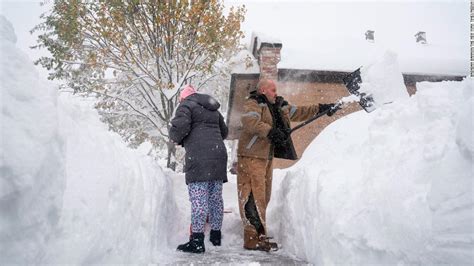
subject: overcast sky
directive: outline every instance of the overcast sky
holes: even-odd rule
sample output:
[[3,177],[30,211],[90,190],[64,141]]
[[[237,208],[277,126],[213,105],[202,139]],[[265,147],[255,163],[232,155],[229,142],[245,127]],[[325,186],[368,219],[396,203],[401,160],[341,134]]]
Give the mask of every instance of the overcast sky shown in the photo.
[[[428,42],[436,44],[446,44],[456,48],[469,59],[469,0],[421,1],[410,1],[406,0],[390,1],[385,0],[369,1],[320,1],[316,0],[298,1],[273,1],[262,0],[258,1],[226,0],[226,5],[232,5],[245,4],[247,8],[246,22],[242,25],[246,35],[245,44],[249,43],[252,31],[261,32],[281,40],[285,48],[315,46],[314,40],[331,43],[340,38],[362,38],[365,31],[369,29],[376,31],[376,39],[396,44],[402,47],[414,41],[413,35],[418,31],[422,30],[427,32]],[[13,24],[17,37],[17,46],[24,51],[33,59],[45,54],[28,48],[36,43],[36,36],[32,36],[29,31],[40,22],[39,15],[46,11],[46,7],[41,7],[38,0],[0,0],[0,12]]]
[[[260,1],[226,0],[227,5],[245,5],[248,11],[242,28],[246,34],[246,44],[250,43],[250,39],[252,31],[280,40],[283,45],[281,62],[278,67],[329,70],[350,70],[373,60],[370,54],[374,52],[374,48],[380,50],[377,54],[389,49],[397,54],[403,71],[409,73],[469,74],[470,42],[470,2],[465,0],[451,1],[287,1]],[[424,30],[429,44],[422,46],[416,43],[414,34]],[[375,44],[371,45],[364,40],[366,30],[375,30]]]
[[[464,43],[466,46],[469,42],[469,1],[465,0],[447,1],[388,1],[381,0],[373,1],[261,1],[225,0],[227,4],[237,5],[246,4],[247,13],[243,28],[248,38],[252,31],[261,32],[280,39],[287,45],[293,46],[292,42],[304,40],[305,35],[318,35],[320,39],[332,39],[352,37],[363,38],[366,30],[375,30],[377,39],[386,38],[394,42],[398,40],[403,43],[405,38],[415,41],[414,34],[418,31],[426,31],[430,42],[434,43],[439,42]],[[298,46],[306,44],[299,42]],[[306,45],[315,45],[307,42]]]
[[[41,56],[47,55],[48,53],[36,49],[34,50],[28,48],[36,44],[36,35],[31,35],[29,31],[36,25],[40,23],[40,19],[39,16],[46,11],[46,7],[40,5],[40,0],[0,0],[0,14],[4,15],[13,25],[17,39],[17,47],[27,53],[32,60],[36,60]],[[37,66],[40,75],[46,77],[48,72],[39,66]]]

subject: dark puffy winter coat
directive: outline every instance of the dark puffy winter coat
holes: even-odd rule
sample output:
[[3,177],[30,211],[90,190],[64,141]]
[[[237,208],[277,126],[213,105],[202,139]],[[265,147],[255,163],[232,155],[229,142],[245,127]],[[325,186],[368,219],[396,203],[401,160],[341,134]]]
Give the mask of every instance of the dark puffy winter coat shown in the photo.
[[217,109],[221,106],[215,99],[208,95],[196,93],[187,97],[177,108],[175,117],[171,121],[170,137],[172,141],[184,146],[186,152],[184,170],[187,184],[192,182],[222,180],[223,182],[227,182],[227,152],[223,141],[227,136],[228,130],[223,117]]

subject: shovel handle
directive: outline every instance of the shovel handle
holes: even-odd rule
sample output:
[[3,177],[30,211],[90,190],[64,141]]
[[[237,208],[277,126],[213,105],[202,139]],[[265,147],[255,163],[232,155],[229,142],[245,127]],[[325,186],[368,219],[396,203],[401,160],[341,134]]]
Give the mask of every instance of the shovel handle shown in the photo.
[[312,122],[320,117],[325,115],[331,111],[339,109],[342,105],[343,103],[340,101],[338,101],[333,107],[324,111],[325,112],[317,113],[316,115],[300,124],[295,127],[291,129],[290,134],[299,129]]

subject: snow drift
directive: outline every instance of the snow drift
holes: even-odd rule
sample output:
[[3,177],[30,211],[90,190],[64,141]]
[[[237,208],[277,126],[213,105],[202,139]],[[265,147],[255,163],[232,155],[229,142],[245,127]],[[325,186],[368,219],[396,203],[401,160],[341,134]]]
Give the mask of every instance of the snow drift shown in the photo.
[[148,149],[144,146],[135,151],[126,146],[118,135],[107,130],[107,126],[100,121],[91,103],[87,104],[82,98],[73,99],[69,94],[59,97],[60,123],[61,135],[65,137],[65,151],[66,187],[63,193],[63,207],[58,226],[54,232],[54,237],[49,242],[41,262],[54,263],[75,263],[84,264],[107,263],[145,263],[159,260],[163,253],[168,250],[168,237],[174,230],[174,223],[169,223],[168,219],[176,219],[174,211],[176,207],[173,198],[172,183],[157,164],[147,154]]
[[175,218],[173,195],[169,179],[164,175],[160,167],[148,156],[146,147],[136,150],[129,149],[117,135],[108,131],[106,125],[100,122],[91,102],[78,97],[73,98],[68,92],[58,96],[57,86],[40,80],[30,59],[15,46],[16,39],[12,25],[0,15],[0,41],[2,60],[0,76],[1,80],[1,103],[0,218],[0,264],[19,263],[63,263],[80,264],[103,263],[134,263],[159,261],[163,253],[169,250],[168,237],[176,228],[169,220]]
[[470,264],[474,260],[473,207],[473,107],[472,80],[468,79],[461,82],[417,83],[418,92],[410,98],[406,95],[404,86],[397,87],[399,78],[396,72],[382,69],[393,70],[395,57],[390,55],[378,63],[378,71],[366,71],[365,81],[394,80],[388,90],[399,90],[404,92],[388,91],[385,95],[392,95],[391,104],[379,106],[377,110],[369,114],[362,111],[343,117],[327,127],[309,146],[298,163],[287,171],[283,179],[275,181],[281,182],[270,205],[269,221],[280,221],[276,224],[270,223],[270,229],[290,252],[316,265],[351,264],[452,264],[459,265]]
[[53,229],[57,225],[60,214],[62,192],[65,186],[63,160],[64,152],[63,140],[59,137],[58,126],[58,116],[56,108],[57,90],[40,81],[31,60],[15,46],[16,38],[12,25],[2,16],[0,16],[0,52],[2,59],[0,74],[1,97],[0,102],[1,107],[0,188],[0,261],[13,262],[33,261],[36,257],[41,256],[41,250],[37,248],[45,245]]

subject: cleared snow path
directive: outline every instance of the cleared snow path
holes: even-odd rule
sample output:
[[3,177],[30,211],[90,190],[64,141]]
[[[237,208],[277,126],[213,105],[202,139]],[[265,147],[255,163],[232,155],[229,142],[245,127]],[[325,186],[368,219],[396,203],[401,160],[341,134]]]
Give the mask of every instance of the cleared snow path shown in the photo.
[[248,251],[243,249],[241,245],[233,247],[215,248],[214,247],[208,248],[206,245],[206,252],[203,254],[188,254],[179,252],[175,259],[171,264],[215,264],[229,263],[248,264],[257,263],[261,264],[280,265],[296,265],[309,264],[306,262],[293,258],[282,250],[276,251],[278,252],[267,253],[259,251]]
[[[171,264],[221,264],[225,263],[238,264],[251,264],[255,263],[277,265],[300,265],[308,263],[287,252],[283,246],[277,251],[273,252],[251,251],[243,249],[243,244],[242,227],[237,205],[236,176],[229,174],[229,182],[225,183],[223,191],[224,203],[225,210],[231,213],[224,213],[224,218],[222,231],[223,237],[221,247],[214,247],[209,241],[209,228],[206,228],[205,239],[205,244],[206,252],[203,254],[191,254],[176,251],[165,256],[170,261],[160,261],[160,263]],[[179,232],[171,239],[172,248],[187,241],[190,218],[190,204],[188,198],[187,187],[184,180],[184,175],[170,172],[164,173],[170,176],[173,181],[174,193],[175,198],[181,218],[174,222],[184,222],[179,227]],[[270,236],[275,234],[270,231]],[[278,239],[274,240],[279,243]]]

